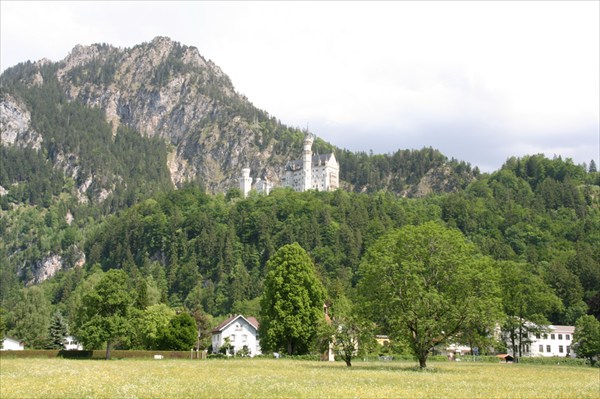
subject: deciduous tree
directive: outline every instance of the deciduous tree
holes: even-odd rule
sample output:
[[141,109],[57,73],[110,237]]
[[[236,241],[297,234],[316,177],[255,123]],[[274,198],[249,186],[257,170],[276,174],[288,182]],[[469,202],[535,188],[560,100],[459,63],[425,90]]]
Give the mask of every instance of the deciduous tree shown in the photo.
[[459,231],[449,229],[438,223],[430,222],[417,226],[409,226],[390,232],[375,243],[367,252],[360,266],[361,279],[358,285],[363,298],[364,310],[376,322],[387,328],[392,336],[407,339],[421,368],[425,368],[430,350],[436,345],[455,339],[467,328],[471,328],[478,323],[487,324],[494,322],[486,314],[496,314],[500,306],[496,272],[490,259],[478,255],[473,247]]
[[79,330],[79,337],[86,348],[96,348],[106,341],[106,359],[109,360],[111,345],[115,339],[126,336],[130,329],[130,314],[134,301],[128,285],[127,276],[123,270],[113,269],[105,273],[92,291],[84,295],[83,302],[84,321]]
[[588,359],[593,366],[600,356],[600,322],[594,316],[586,315],[578,319],[575,326],[574,341],[573,346],[578,357],[583,357]]
[[324,317],[323,310],[325,291],[315,272],[315,266],[306,252],[298,243],[282,246],[271,258],[266,264],[267,274],[264,284],[264,292],[261,298],[260,327],[261,345],[264,352],[285,350],[289,355],[304,354],[308,352],[312,341],[316,336],[316,328],[319,320]]

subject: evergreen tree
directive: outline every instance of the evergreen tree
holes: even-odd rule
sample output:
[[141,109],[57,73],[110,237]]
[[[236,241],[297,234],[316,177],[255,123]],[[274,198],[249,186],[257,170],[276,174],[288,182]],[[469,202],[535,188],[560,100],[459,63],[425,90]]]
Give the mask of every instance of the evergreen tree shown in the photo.
[[66,321],[63,316],[59,311],[56,311],[53,316],[50,325],[49,330],[49,334],[48,349],[64,349],[65,340],[67,335],[69,334],[68,330],[68,326]]

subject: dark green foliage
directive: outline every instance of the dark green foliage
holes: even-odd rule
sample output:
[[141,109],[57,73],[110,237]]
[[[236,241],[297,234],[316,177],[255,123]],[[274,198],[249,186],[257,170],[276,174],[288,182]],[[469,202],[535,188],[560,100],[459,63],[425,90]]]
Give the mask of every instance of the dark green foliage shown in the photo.
[[163,336],[161,340],[161,348],[164,350],[169,350],[178,351],[189,350],[196,346],[198,335],[196,322],[190,314],[186,313],[180,313],[170,320],[168,326],[163,333]]
[[325,297],[325,291],[315,272],[314,265],[305,250],[296,242],[282,247],[273,255],[267,264],[267,273],[264,283],[264,292],[261,299],[260,326],[261,347],[264,352],[272,351],[279,352],[284,351],[289,355],[300,355],[308,353],[312,342],[317,336],[317,326],[324,317],[323,309]]
[[60,312],[56,311],[53,315],[50,325],[48,335],[48,342],[47,349],[64,349],[65,342],[66,338],[69,333],[67,323],[63,316]]
[[593,316],[589,315],[585,315],[578,319],[575,325],[575,330],[573,347],[577,356],[588,359],[593,366],[600,356],[600,321]]
[[12,312],[7,335],[16,338],[25,342],[25,347],[29,349],[40,349],[45,347],[48,341],[48,330],[50,325],[51,313],[51,305],[42,288],[34,285],[33,287],[25,288],[20,291],[17,297],[18,299]]
[[110,359],[111,344],[118,338],[127,336],[131,328],[131,320],[130,316],[133,305],[133,300],[128,283],[128,277],[124,271],[113,269],[105,273],[92,291],[85,294],[83,298],[82,324],[78,326],[78,336],[86,348],[95,349],[106,341],[106,360]]
[[378,324],[390,335],[407,340],[421,368],[425,367],[430,350],[436,345],[455,338],[474,326],[492,329],[500,314],[500,305],[497,273],[493,269],[491,259],[478,256],[475,249],[459,231],[449,229],[437,223],[430,222],[417,226],[407,226],[399,230],[387,233],[369,249],[361,264],[361,277],[359,284],[365,315]]

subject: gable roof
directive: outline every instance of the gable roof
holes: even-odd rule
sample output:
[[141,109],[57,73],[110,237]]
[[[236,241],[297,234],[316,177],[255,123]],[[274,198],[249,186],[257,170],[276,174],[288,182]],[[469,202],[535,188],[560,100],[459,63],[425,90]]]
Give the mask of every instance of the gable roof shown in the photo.
[[258,321],[255,317],[251,317],[251,316],[247,318],[241,315],[234,315],[232,316],[231,316],[225,320],[212,330],[213,334],[221,332],[231,324],[238,319],[241,318],[251,325],[258,331],[259,326],[259,322]]

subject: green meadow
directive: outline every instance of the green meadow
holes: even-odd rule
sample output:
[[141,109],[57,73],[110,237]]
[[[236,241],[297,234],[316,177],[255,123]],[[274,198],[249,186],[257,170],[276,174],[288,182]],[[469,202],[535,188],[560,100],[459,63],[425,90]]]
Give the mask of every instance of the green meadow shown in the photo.
[[505,398],[598,398],[600,391],[600,374],[597,368],[569,366],[484,363],[431,363],[431,368],[421,371],[412,362],[356,362],[350,369],[341,362],[321,362],[280,359],[198,360],[111,360],[27,359],[2,358],[0,362],[0,398],[186,398],[195,397],[222,398]]

